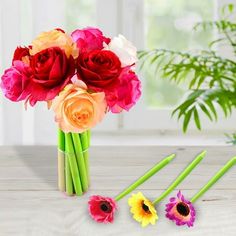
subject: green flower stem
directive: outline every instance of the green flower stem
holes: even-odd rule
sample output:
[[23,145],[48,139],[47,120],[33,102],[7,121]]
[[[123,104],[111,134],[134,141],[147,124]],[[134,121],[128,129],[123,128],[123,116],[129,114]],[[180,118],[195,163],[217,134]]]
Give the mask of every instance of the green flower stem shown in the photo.
[[65,158],[70,161],[69,162],[70,170],[74,186],[76,194],[77,195],[79,196],[82,195],[82,189],[79,172],[76,159],[75,153],[73,145],[71,133],[66,133],[65,136],[66,142],[65,149],[67,157]]
[[90,147],[91,135],[91,131],[89,130],[87,130],[87,135],[88,143],[88,147]]
[[118,195],[115,198],[116,201],[118,201],[135,189],[140,185],[146,181],[147,180],[164,167],[171,161],[175,158],[175,154],[171,154],[173,155],[168,156],[162,160],[158,163],[152,168],[137,180],[131,185],[123,191]]
[[65,147],[65,137],[64,132],[60,129],[58,129],[58,184],[59,190],[64,192],[65,190],[65,153],[64,155]]
[[222,177],[228,170],[236,164],[236,156],[232,158],[211,178],[205,186],[204,186],[192,197],[191,202],[193,203],[201,197],[206,191]]
[[78,134],[80,135],[81,145],[82,143],[83,153],[84,159],[86,170],[87,175],[88,183],[90,182],[89,167],[89,156],[88,151],[89,145],[87,132],[85,130],[85,132]]
[[198,155],[185,169],[177,178],[160,196],[153,201],[153,205],[157,204],[158,203],[162,200],[168,195],[188,176],[191,172],[201,161],[205,155],[206,153],[206,151],[204,151]]
[[73,185],[71,172],[70,167],[69,159],[67,154],[66,153],[65,162],[65,173],[66,187],[66,191],[67,195],[73,195]]
[[81,143],[79,135],[76,133],[72,133],[72,137],[77,161],[80,174],[82,186],[83,192],[86,192],[88,189],[88,184],[87,173],[84,160],[82,144]]

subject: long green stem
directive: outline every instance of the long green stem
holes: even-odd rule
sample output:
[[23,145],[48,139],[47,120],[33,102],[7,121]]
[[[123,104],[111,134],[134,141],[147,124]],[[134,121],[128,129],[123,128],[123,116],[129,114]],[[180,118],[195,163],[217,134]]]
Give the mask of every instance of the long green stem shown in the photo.
[[89,167],[89,161],[88,146],[89,148],[88,138],[87,131],[84,132],[79,134],[80,135],[81,145],[82,143],[83,153],[84,159],[86,170],[87,175],[88,183],[90,182]]
[[65,148],[65,137],[64,132],[60,129],[58,129],[58,184],[59,190],[64,192],[65,190],[65,152],[64,154]]
[[157,172],[167,165],[167,164],[175,158],[175,154],[171,154],[173,155],[168,156],[158,163],[152,168],[137,180],[131,185],[123,191],[118,195],[115,198],[116,202],[117,201],[121,199],[135,189],[140,185],[143,183],[151,177]]
[[88,190],[88,186],[87,173],[84,160],[82,144],[81,145],[80,136],[78,134],[74,133],[72,133],[72,137],[77,161],[80,174],[82,186],[84,192],[86,192]]
[[65,158],[65,173],[66,187],[66,191],[67,195],[73,195],[73,186],[72,177],[71,173],[69,159],[67,155]]
[[87,134],[88,144],[88,149],[90,147],[91,135],[91,131],[89,130],[87,130]]
[[74,149],[72,139],[71,133],[67,133],[66,135],[65,133],[66,145],[66,153],[67,157],[66,157],[69,161],[72,178],[76,194],[77,195],[82,195],[82,188],[80,178],[80,176],[77,163]]
[[236,164],[236,156],[232,158],[211,178],[205,186],[204,186],[192,197],[191,202],[193,203],[201,197],[206,191],[222,177],[228,170]]
[[168,195],[169,195],[171,191],[172,191],[188,176],[194,168],[198,165],[205,155],[206,153],[206,151],[204,151],[198,155],[184,170],[170,186],[157,198],[153,201],[153,205],[157,204],[158,203]]

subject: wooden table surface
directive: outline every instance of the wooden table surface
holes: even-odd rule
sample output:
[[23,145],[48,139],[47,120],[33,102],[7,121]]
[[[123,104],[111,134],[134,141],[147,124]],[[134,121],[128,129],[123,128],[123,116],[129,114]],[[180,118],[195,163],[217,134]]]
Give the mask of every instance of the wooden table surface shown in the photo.
[[164,147],[92,147],[90,151],[91,171],[91,187],[88,193],[81,197],[68,197],[57,190],[57,168],[56,147],[37,147],[0,147],[0,236],[12,235],[17,236],[92,236],[116,236],[120,235],[135,236],[147,235],[151,236],[162,235],[169,236],[181,235],[232,236],[236,236],[236,167],[234,167],[195,204],[198,213],[194,228],[178,227],[164,217],[164,206],[169,197],[157,206],[159,220],[156,225],[145,228],[141,228],[139,224],[132,219],[127,204],[127,196],[119,202],[119,210],[114,223],[108,225],[98,224],[90,219],[87,212],[87,205],[88,197],[93,194],[99,194],[107,196],[114,196],[127,186],[166,155],[176,153],[177,157],[174,161],[145,183],[139,189],[152,200],[161,193],[194,157],[198,153],[204,149],[208,152],[205,159],[179,187],[184,192],[185,196],[190,198],[228,159],[236,154],[236,147]]

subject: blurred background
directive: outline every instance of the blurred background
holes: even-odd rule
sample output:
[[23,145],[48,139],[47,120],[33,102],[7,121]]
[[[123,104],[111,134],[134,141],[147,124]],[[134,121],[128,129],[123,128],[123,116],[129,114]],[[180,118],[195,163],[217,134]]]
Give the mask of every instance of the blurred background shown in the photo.
[[[105,35],[112,37],[120,33],[135,44],[138,50],[158,48],[163,48],[182,51],[187,50],[205,49],[216,33],[214,30],[194,33],[192,29],[197,22],[213,20],[218,18],[219,9],[225,4],[233,1],[221,0],[122,0],[0,0],[0,53],[1,57],[0,64],[0,72],[3,73],[4,69],[10,66],[13,53],[17,45],[28,45],[38,33],[55,28],[63,28],[67,32],[71,32],[75,29],[90,26],[100,27]],[[178,86],[166,80],[158,79],[154,71],[151,69],[139,74],[142,81],[143,93],[142,98],[137,105],[128,113],[123,113],[119,115],[109,114],[101,124],[93,130],[92,145],[159,145],[195,145],[206,144],[211,145],[226,144],[225,133],[232,133],[235,129],[235,113],[229,118],[225,119],[219,110],[219,118],[217,123],[202,118],[202,131],[197,130],[191,123],[187,134],[182,133],[182,125],[175,117],[171,119],[171,112],[182,100],[186,92],[186,86]],[[28,107],[28,111],[24,111],[24,105],[20,103],[13,103],[5,99],[1,93],[0,98],[0,145],[55,145],[57,141],[57,129],[52,112],[47,110],[46,104],[38,104],[34,108]],[[218,47],[218,51],[223,56],[230,56],[227,47]]]

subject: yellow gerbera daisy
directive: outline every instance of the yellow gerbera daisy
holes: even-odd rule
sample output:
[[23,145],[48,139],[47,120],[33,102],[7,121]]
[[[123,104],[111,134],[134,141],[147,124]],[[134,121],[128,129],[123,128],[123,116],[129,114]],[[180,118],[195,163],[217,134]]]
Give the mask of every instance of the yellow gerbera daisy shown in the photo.
[[151,201],[146,198],[141,192],[136,193],[138,194],[132,194],[132,197],[129,198],[128,203],[131,208],[130,211],[133,215],[133,218],[137,221],[141,223],[142,227],[146,227],[147,225],[151,223],[153,226],[155,223],[157,219],[158,221],[158,216],[156,212],[155,208]]

